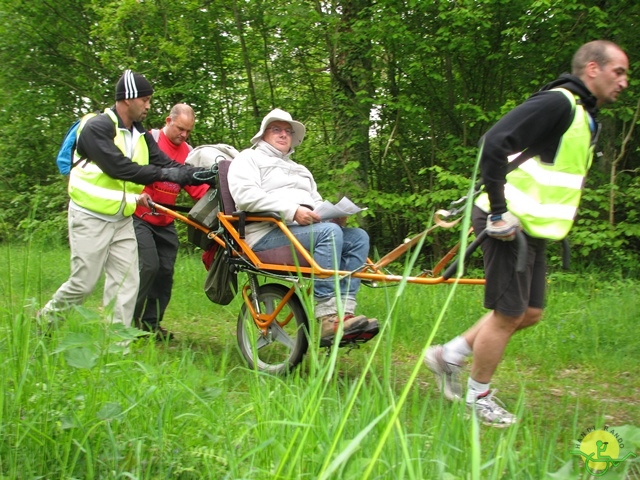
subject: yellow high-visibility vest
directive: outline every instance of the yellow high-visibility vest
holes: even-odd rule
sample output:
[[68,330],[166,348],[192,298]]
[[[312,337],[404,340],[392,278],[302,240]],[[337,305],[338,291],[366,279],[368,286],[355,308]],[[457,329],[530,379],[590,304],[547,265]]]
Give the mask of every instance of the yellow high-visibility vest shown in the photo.
[[[594,151],[589,114],[573,93],[563,88],[558,88],[551,90],[562,92],[572,104],[574,115],[573,122],[561,138],[553,164],[543,163],[539,156],[534,156],[506,175],[505,194],[508,210],[519,218],[525,232],[533,237],[555,240],[563,239],[572,227],[580,201],[586,175],[591,165]],[[487,193],[482,193],[475,204],[487,212],[491,211]],[[516,160],[518,156],[513,156],[510,161]]]
[[[70,197],[77,205],[100,214],[113,215],[119,211],[124,201],[125,204],[123,212],[124,216],[131,216],[136,208],[136,200],[145,186],[113,178],[104,173],[96,163],[89,160],[81,162],[75,167],[71,169],[68,190]],[[149,153],[147,144],[143,134],[138,139],[133,151],[132,161],[140,165],[147,165],[149,161]],[[118,118],[111,109],[107,108],[105,112],[115,124],[116,132],[114,140],[115,145],[126,155],[125,132],[118,128]],[[88,119],[83,119],[78,130],[78,136],[81,135],[82,128]],[[74,155],[74,163],[81,160],[76,151]]]

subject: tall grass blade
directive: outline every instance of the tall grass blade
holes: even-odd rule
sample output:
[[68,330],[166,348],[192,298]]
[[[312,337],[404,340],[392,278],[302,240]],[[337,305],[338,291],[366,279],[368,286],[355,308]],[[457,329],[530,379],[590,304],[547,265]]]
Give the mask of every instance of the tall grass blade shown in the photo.
[[326,470],[323,470],[318,477],[318,480],[324,480],[329,479],[334,472],[341,466],[347,462],[352,455],[358,448],[363,439],[388,412],[392,407],[388,407],[377,417],[373,420],[351,440],[335,459],[327,466]]

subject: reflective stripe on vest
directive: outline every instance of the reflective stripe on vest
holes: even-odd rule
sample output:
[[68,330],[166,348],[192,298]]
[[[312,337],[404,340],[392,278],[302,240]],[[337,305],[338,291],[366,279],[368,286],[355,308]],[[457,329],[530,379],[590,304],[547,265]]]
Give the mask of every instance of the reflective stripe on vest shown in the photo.
[[[552,90],[561,92],[569,99],[575,112],[573,121],[561,138],[553,164],[543,163],[538,155],[533,157],[508,174],[504,192],[508,210],[519,218],[525,232],[534,237],[560,240],[567,235],[573,224],[580,201],[585,177],[591,164],[594,148],[591,141],[591,132],[588,113],[573,94],[565,89],[557,88]],[[487,193],[482,193],[476,201],[476,205],[488,212],[490,208]],[[509,158],[509,162],[517,159],[516,155]]]
[[[136,199],[145,186],[112,178],[103,172],[97,164],[89,160],[81,162],[71,170],[68,189],[70,197],[77,205],[101,214],[116,215],[124,203],[123,216],[131,216],[136,208]],[[140,165],[147,165],[149,160],[148,147],[143,134],[138,139],[133,151],[132,161]],[[116,132],[114,139],[115,144],[126,157],[127,155],[126,148],[125,131],[118,128],[118,118],[112,110],[108,108],[104,111],[115,124]],[[78,135],[80,135],[86,120],[78,128]],[[74,161],[79,161],[80,157],[76,154]]]

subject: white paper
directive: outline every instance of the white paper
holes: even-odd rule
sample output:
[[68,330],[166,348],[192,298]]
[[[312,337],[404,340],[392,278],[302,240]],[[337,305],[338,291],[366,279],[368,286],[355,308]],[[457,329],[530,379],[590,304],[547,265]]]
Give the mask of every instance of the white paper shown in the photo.
[[355,214],[367,209],[368,208],[361,208],[356,205],[346,197],[343,197],[337,204],[333,204],[327,200],[313,210],[314,212],[320,215],[322,220],[326,220],[330,219],[343,217]]

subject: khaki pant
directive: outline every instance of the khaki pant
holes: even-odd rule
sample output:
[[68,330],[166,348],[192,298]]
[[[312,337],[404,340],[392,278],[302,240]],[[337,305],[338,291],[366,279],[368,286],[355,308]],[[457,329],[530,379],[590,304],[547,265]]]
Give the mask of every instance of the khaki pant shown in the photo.
[[107,312],[112,312],[111,322],[122,323],[127,326],[131,325],[139,284],[138,259],[137,243],[131,216],[116,222],[108,222],[76,210],[69,209],[68,217],[69,237],[71,252],[71,271],[69,279],[61,285],[52,298],[40,312],[44,315],[61,312],[81,303],[91,294],[104,270],[105,276],[103,304]]

